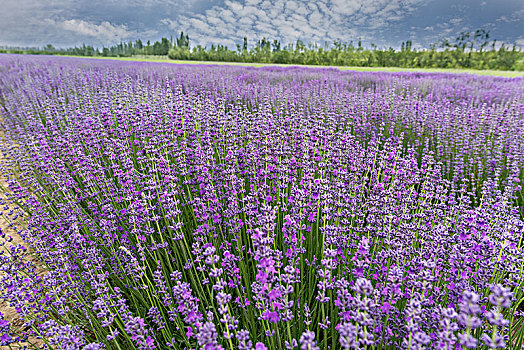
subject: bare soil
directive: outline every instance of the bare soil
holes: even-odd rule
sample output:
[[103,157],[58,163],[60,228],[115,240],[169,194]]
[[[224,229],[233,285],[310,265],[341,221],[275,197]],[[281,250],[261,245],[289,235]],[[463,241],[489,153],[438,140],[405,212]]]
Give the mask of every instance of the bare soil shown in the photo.
[[[6,242],[0,249],[6,253],[9,247],[13,245],[15,246],[22,245],[27,248],[27,246],[21,238],[12,227],[9,227],[10,218],[5,214],[9,211],[2,210],[4,215],[0,215],[0,228],[6,235],[11,237],[12,241],[9,243]],[[22,329],[24,322],[19,318],[15,309],[9,305],[9,303],[1,298],[3,294],[2,286],[0,284],[0,312],[4,315],[4,319],[11,323],[11,329]],[[16,349],[20,346],[25,345],[29,345],[29,343],[20,343],[18,344],[11,344],[11,349],[7,346],[0,346],[0,350]],[[42,347],[43,341],[38,339],[30,338],[29,341],[40,348]],[[0,183],[5,190],[9,187],[3,175],[0,175]],[[24,227],[24,223],[22,219],[20,219],[15,223],[18,228]],[[5,164],[5,157],[0,149],[0,163]],[[0,197],[5,200],[6,197],[6,193],[0,187]],[[4,142],[4,136],[0,129],[0,142]],[[45,270],[39,268],[37,271],[39,275],[45,273]],[[27,259],[34,259],[27,255]],[[11,205],[9,210],[13,209]]]

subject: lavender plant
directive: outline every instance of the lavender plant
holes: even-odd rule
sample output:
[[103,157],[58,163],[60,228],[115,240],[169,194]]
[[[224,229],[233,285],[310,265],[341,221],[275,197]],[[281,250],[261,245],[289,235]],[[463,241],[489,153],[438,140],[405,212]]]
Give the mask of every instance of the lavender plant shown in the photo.
[[[0,56],[0,107],[6,139],[1,150],[9,159],[1,166],[11,193],[3,204],[9,218],[26,217],[27,227],[16,227],[31,251],[9,244],[9,237],[2,237],[9,249],[1,258],[0,297],[15,307],[26,327],[17,329],[0,318],[0,343],[5,346],[38,335],[49,348],[64,349],[383,349],[522,348],[523,254],[522,188],[524,155],[523,80],[434,74],[343,73],[328,69],[177,66],[58,58]],[[33,253],[47,268],[43,276],[26,256]]]

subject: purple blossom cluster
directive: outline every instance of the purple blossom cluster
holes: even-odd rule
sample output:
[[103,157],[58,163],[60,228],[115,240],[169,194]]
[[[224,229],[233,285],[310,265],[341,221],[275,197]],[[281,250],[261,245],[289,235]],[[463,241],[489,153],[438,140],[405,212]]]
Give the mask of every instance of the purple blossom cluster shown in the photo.
[[[0,148],[6,159],[0,166],[11,191],[0,205],[29,249],[12,244],[7,234],[0,235],[0,243],[9,248],[0,255],[0,298],[15,308],[26,327],[16,327],[0,317],[0,346],[37,335],[52,349],[398,349],[522,348],[523,341],[524,259],[521,182],[524,178],[524,80],[463,75],[359,73],[325,69],[163,65],[62,58],[0,56],[0,112],[5,139]],[[39,274],[35,260],[46,268]]]

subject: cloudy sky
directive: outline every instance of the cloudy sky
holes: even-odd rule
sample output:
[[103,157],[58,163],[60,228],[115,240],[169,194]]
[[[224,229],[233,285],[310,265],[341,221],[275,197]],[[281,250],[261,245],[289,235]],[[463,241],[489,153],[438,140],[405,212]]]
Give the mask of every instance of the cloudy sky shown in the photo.
[[280,40],[284,44],[300,39],[306,42],[331,43],[335,40],[345,42],[362,40],[366,45],[372,42],[380,46],[398,47],[402,41],[411,39],[415,46],[425,46],[446,38],[454,38],[460,31],[472,31],[479,28],[489,30],[492,38],[524,47],[524,0],[518,0],[87,0],[0,0],[0,46],[43,46],[49,43],[61,47],[89,44],[99,47],[125,41],[140,39],[154,41],[163,37],[176,36],[182,31],[189,34],[191,45],[225,44],[234,49],[246,36],[251,44],[262,37]]

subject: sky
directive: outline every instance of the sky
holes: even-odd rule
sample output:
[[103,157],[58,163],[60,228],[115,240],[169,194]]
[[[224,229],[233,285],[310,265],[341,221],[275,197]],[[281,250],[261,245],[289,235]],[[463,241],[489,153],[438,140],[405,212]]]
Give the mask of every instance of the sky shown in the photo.
[[373,43],[380,47],[399,47],[401,42],[411,39],[414,47],[425,47],[445,39],[453,40],[462,31],[473,31],[480,28],[489,30],[491,39],[524,47],[524,0],[518,0],[91,0],[87,1],[71,0],[0,0],[0,46],[39,47],[49,44],[59,47],[70,47],[85,44],[100,47],[140,39],[145,42],[158,40],[162,37],[178,36],[181,31],[189,35],[191,46],[221,44],[233,49],[247,37],[250,45],[263,37],[280,40],[283,45],[294,42],[299,39],[306,43],[331,44],[335,41],[356,43],[360,38],[365,46]]

